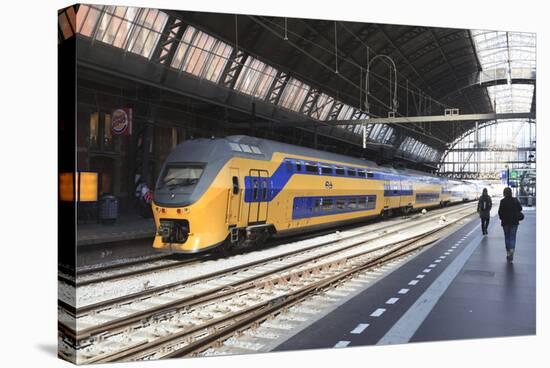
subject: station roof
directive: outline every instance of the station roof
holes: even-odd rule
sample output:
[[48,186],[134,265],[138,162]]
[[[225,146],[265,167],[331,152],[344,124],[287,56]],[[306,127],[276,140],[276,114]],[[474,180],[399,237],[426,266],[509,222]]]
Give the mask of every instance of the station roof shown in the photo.
[[[495,112],[517,112],[534,111],[536,70],[534,34],[367,23],[163,10],[114,6],[82,5],[77,11],[76,22],[70,22],[69,10],[60,13],[60,40],[71,31],[100,42],[106,43],[178,71],[187,73],[287,110],[306,115],[310,119],[327,123],[333,120],[348,120],[372,117],[386,117],[389,111],[396,110],[396,116],[419,116],[441,114],[448,108],[458,108],[461,114]],[[369,141],[394,147],[395,151],[414,159],[437,161],[449,144],[473,127],[475,122],[454,123],[421,123],[410,126],[385,126],[369,124],[366,128]],[[361,125],[344,127],[351,134],[361,135]],[[368,106],[365,104],[368,83]]]

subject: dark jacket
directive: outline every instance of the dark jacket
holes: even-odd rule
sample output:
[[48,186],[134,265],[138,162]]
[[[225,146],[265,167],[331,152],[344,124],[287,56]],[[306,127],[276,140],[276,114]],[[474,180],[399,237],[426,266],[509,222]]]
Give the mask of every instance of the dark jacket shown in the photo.
[[517,198],[509,197],[504,197],[500,202],[499,210],[498,213],[501,220],[501,226],[508,225],[519,225],[519,216],[522,210],[522,207]]
[[492,201],[490,196],[488,195],[482,195],[479,199],[478,203],[477,212],[478,212],[480,217],[483,218],[488,218],[490,217],[490,213],[492,206]]

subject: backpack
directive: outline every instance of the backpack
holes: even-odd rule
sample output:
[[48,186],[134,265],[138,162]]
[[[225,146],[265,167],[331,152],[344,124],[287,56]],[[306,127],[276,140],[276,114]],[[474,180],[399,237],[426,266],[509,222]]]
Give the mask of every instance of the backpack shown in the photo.
[[[520,221],[524,220],[524,215],[521,210],[518,213],[517,218],[518,216],[518,221]],[[521,206],[519,202],[519,199],[518,201],[516,197],[516,201],[519,206]]]

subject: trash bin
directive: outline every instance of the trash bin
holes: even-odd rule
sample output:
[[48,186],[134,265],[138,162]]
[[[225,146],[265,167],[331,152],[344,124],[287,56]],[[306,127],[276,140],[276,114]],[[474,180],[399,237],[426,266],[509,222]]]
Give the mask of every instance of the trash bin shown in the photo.
[[534,206],[533,205],[533,196],[531,195],[529,195],[527,199],[527,205],[530,207]]
[[118,215],[118,199],[114,195],[106,194],[101,196],[99,203],[99,220],[103,223],[111,224],[117,221]]

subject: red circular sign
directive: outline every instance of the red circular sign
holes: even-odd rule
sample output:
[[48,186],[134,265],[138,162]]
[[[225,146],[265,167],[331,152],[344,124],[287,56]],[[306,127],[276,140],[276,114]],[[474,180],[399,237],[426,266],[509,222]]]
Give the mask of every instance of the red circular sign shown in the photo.
[[112,129],[115,134],[122,134],[126,132],[128,128],[129,124],[129,120],[128,113],[123,109],[118,109],[113,112],[111,125]]

